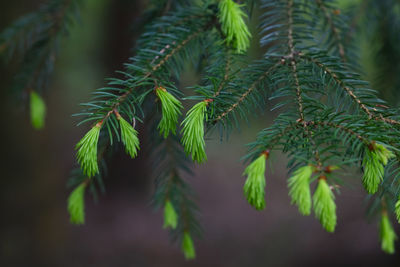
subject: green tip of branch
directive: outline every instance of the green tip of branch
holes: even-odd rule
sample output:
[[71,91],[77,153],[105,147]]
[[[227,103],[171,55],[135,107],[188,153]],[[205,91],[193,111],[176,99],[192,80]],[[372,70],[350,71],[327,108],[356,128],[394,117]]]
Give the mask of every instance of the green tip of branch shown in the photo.
[[33,90],[30,94],[30,108],[31,122],[33,127],[38,130],[43,128],[45,124],[46,108],[46,106],[44,100],[34,91]]
[[166,89],[162,87],[158,87],[156,90],[156,93],[161,102],[162,112],[162,117],[158,127],[160,134],[167,138],[170,132],[176,135],[176,126],[178,122],[178,118],[181,114],[180,110],[184,108],[183,107],[180,101],[173,96],[173,95],[166,91]]
[[74,224],[84,224],[85,220],[84,201],[84,196],[86,185],[86,183],[82,183],[73,190],[70,195],[68,199],[68,210],[70,217],[70,222]]
[[164,207],[164,223],[163,228],[166,228],[171,227],[172,229],[176,229],[178,222],[178,216],[172,204],[169,200],[167,200]]
[[228,44],[232,44],[238,53],[242,53],[246,51],[250,44],[250,39],[251,35],[246,24],[244,20],[248,16],[240,9],[241,5],[237,4],[232,0],[221,0],[219,4],[219,12],[218,16],[221,24],[222,31],[226,36],[226,41]]
[[89,177],[93,176],[99,172],[97,160],[97,147],[99,136],[101,126],[97,123],[77,144],[75,149],[78,150],[77,155],[77,159],[83,171],[83,173]]
[[138,133],[133,127],[133,126],[120,116],[118,116],[118,118],[120,125],[121,133],[121,137],[123,144],[124,144],[126,153],[132,158],[135,158],[139,149],[139,144]]
[[373,194],[377,192],[380,184],[382,182],[384,174],[384,168],[387,164],[390,158],[394,157],[394,154],[384,146],[380,144],[372,144],[372,149],[369,147],[366,148],[363,160],[364,173],[362,181],[365,188],[369,194]]
[[291,198],[291,203],[297,205],[300,213],[304,215],[310,215],[311,211],[312,203],[310,188],[310,180],[313,170],[312,166],[308,165],[300,168],[294,172],[292,177],[289,178],[288,183],[289,191],[289,195]]
[[399,198],[396,203],[395,206],[395,212],[397,221],[400,223],[400,198]]
[[192,238],[188,232],[184,232],[182,243],[182,250],[186,259],[188,260],[193,259],[196,257],[195,250]]
[[330,232],[334,232],[336,225],[337,220],[336,211],[336,205],[334,201],[335,198],[333,193],[326,180],[320,177],[317,188],[313,196],[313,202],[315,215],[319,220],[322,225],[326,231]]
[[395,248],[394,244],[396,239],[397,241],[397,236],[386,213],[383,213],[381,218],[380,227],[380,231],[381,247],[383,251],[389,254],[394,254],[395,252]]
[[256,210],[261,210],[265,208],[265,188],[266,184],[265,180],[266,156],[265,154],[262,154],[247,167],[242,175],[246,175],[247,177],[244,187],[244,193],[249,204],[253,206]]
[[185,152],[192,155],[192,160],[196,162],[201,163],[206,162],[207,158],[205,151],[204,130],[204,121],[207,120],[206,113],[207,105],[207,101],[202,101],[193,106],[187,113],[185,118],[182,123],[183,127],[182,132],[183,133],[182,142]]

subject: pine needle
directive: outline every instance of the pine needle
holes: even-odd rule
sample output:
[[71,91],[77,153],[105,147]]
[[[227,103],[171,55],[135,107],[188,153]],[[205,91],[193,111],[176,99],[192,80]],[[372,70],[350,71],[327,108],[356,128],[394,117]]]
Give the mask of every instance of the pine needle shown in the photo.
[[79,141],[75,147],[75,150],[78,150],[77,155],[77,159],[83,171],[83,173],[89,177],[93,176],[99,172],[97,160],[97,147],[100,131],[101,125],[97,124]]
[[380,184],[382,182],[384,174],[384,168],[387,164],[390,158],[394,157],[394,154],[384,146],[380,144],[373,144],[371,150],[369,146],[365,150],[365,154],[363,160],[364,173],[362,181],[365,188],[369,194],[373,194],[377,192]]
[[164,223],[163,228],[166,228],[171,227],[172,229],[176,229],[178,221],[178,216],[172,204],[169,200],[167,200],[164,207]]
[[158,127],[160,134],[167,138],[170,132],[176,135],[176,127],[178,122],[178,118],[181,114],[181,110],[183,107],[180,101],[173,96],[173,95],[166,91],[166,89],[162,87],[158,87],[156,90],[156,93],[159,98],[161,102],[162,112],[162,117]]
[[334,232],[336,225],[337,220],[336,211],[336,205],[334,201],[335,198],[333,193],[327,182],[323,177],[318,180],[318,185],[316,190],[313,196],[313,202],[315,215],[319,220],[323,227],[329,232]]
[[193,259],[196,257],[194,245],[191,236],[188,232],[184,232],[183,236],[182,245],[182,250],[186,259],[188,260]]
[[84,201],[85,187],[86,189],[86,183],[82,183],[73,190],[70,195],[68,199],[68,210],[70,217],[70,222],[74,224],[84,224],[85,220]]
[[43,128],[45,124],[46,108],[45,102],[43,100],[35,91],[31,91],[30,96],[30,108],[31,122],[33,127],[38,130]]
[[396,239],[397,241],[397,236],[394,230],[388,217],[387,213],[384,212],[382,215],[380,225],[380,231],[381,247],[383,251],[389,254],[394,254],[395,252],[395,248],[394,244]]
[[207,121],[206,113],[207,105],[208,101],[202,101],[193,106],[187,113],[185,118],[182,123],[183,127],[182,132],[183,133],[182,142],[186,154],[191,154],[192,160],[198,163],[202,163],[207,160],[207,156],[205,152],[204,129],[204,124],[205,118]]
[[400,197],[395,204],[395,212],[397,221],[400,223]]
[[229,45],[231,43],[238,53],[242,53],[246,51],[250,44],[250,39],[251,35],[246,24],[244,20],[248,16],[241,10],[241,6],[245,6],[236,3],[232,0],[221,0],[219,4],[219,12],[218,16],[221,24],[222,31],[226,36],[226,41]]
[[312,203],[310,188],[310,180],[313,170],[313,166],[307,165],[309,166],[304,166],[300,168],[294,172],[292,177],[289,178],[288,183],[289,191],[289,195],[291,198],[291,203],[297,205],[300,213],[304,215],[310,215],[311,211]]
[[243,174],[247,176],[247,178],[244,187],[244,193],[249,204],[258,210],[261,210],[265,208],[265,188],[266,184],[265,179],[265,173],[266,161],[267,157],[264,153],[251,163],[245,170]]
[[130,155],[131,158],[135,158],[139,149],[139,145],[138,132],[133,128],[134,127],[119,115],[117,117],[118,121],[119,120],[121,132],[121,137],[122,141],[125,146],[125,150],[128,155]]

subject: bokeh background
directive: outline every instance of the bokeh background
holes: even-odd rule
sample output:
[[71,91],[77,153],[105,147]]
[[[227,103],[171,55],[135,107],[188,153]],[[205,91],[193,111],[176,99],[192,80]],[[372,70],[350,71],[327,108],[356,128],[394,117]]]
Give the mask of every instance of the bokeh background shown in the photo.
[[[380,250],[377,221],[365,219],[365,193],[360,184],[360,173],[349,173],[346,177],[347,185],[337,197],[338,226],[334,234],[326,233],[314,217],[303,217],[290,205],[286,185],[286,158],[278,154],[267,170],[267,209],[261,212],[254,211],[246,202],[242,192],[244,167],[240,159],[246,152],[245,144],[254,140],[257,132],[268,125],[274,117],[274,113],[266,113],[263,117],[255,118],[246,126],[232,134],[228,142],[220,142],[217,136],[210,136],[207,143],[208,163],[194,168],[194,176],[187,178],[195,190],[197,202],[202,213],[200,218],[204,228],[203,239],[196,240],[197,260],[185,262],[178,245],[171,245],[167,232],[162,229],[162,213],[151,208],[150,201],[153,190],[148,153],[145,148],[138,158],[132,161],[122,153],[115,156],[109,164],[109,174],[105,178],[106,192],[95,204],[89,196],[86,200],[86,223],[83,227],[70,225],[65,203],[69,192],[65,185],[74,162],[74,146],[87,129],[75,126],[77,121],[70,115],[80,110],[78,103],[88,100],[93,89],[104,85],[104,77],[113,75],[115,70],[121,69],[131,54],[132,45],[137,35],[134,24],[146,4],[144,0],[87,0],[81,15],[81,21],[64,40],[50,88],[46,94],[48,112],[45,130],[35,132],[30,125],[26,104],[9,90],[13,77],[13,68],[4,64],[0,65],[0,94],[2,101],[0,118],[2,147],[0,155],[0,266],[201,266],[400,266],[400,247],[397,243],[397,254],[388,256]],[[30,0],[0,1],[0,30],[4,29],[10,22],[22,15],[37,8],[44,1]],[[362,51],[366,77],[373,83],[375,59],[367,53],[382,48],[379,42],[386,44],[384,40],[373,40],[361,37],[358,45]],[[398,87],[392,86],[381,93],[393,104],[399,103],[394,96]],[[193,84],[196,79],[190,71],[184,77],[183,85]],[[389,62],[399,68],[400,62]],[[260,52],[254,47],[252,55]]]

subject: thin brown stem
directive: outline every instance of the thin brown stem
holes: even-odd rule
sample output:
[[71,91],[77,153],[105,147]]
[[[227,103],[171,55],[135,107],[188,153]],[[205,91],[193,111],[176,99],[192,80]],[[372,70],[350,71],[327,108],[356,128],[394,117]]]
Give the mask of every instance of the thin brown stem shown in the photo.
[[299,113],[301,121],[304,121],[303,102],[301,94],[302,94],[300,85],[297,72],[297,67],[295,59],[296,51],[295,52],[293,33],[293,0],[289,0],[288,3],[288,45],[289,53],[288,58],[289,58],[296,89],[296,95],[297,101],[299,108]]

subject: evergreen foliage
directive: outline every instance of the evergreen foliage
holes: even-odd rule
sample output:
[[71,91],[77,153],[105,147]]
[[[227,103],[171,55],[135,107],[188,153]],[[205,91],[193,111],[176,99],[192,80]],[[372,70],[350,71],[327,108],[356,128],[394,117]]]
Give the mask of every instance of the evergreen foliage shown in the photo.
[[318,179],[318,184],[313,196],[313,202],[315,215],[320,221],[323,227],[329,232],[334,232],[336,225],[337,218],[336,213],[336,205],[334,201],[334,195],[326,180],[326,177],[322,176]]
[[118,114],[117,115],[117,119],[118,119],[120,123],[121,135],[121,139],[125,146],[126,151],[130,156],[132,158],[136,157],[139,146],[138,132],[133,128],[131,124],[130,124]]
[[244,193],[248,201],[252,206],[258,210],[261,210],[265,208],[265,188],[266,184],[265,179],[265,174],[266,160],[268,157],[268,152],[264,152],[256,159],[252,163],[248,165],[243,174],[247,176],[247,178],[244,187]]
[[97,146],[100,133],[101,123],[99,123],[94,126],[91,129],[77,144],[75,148],[77,150],[77,160],[81,166],[83,173],[89,177],[93,176],[99,172],[99,169],[97,161]]
[[241,53],[246,51],[250,44],[250,39],[251,35],[244,20],[248,16],[241,9],[240,5],[232,0],[221,0],[219,3],[219,13],[218,15],[221,26],[223,32],[226,36],[226,41],[229,45],[232,43],[237,52]]
[[178,220],[178,216],[172,204],[169,200],[167,200],[164,207],[164,226],[162,227],[166,228],[170,227],[174,230],[177,226]]
[[68,199],[68,211],[70,215],[70,222],[74,224],[84,224],[85,220],[84,201],[85,190],[87,185],[86,183],[82,183],[74,189],[70,194],[69,198]]
[[[48,88],[54,68],[56,57],[59,51],[60,42],[74,24],[78,17],[81,0],[52,0],[41,6],[38,11],[28,14],[20,18],[7,28],[0,33],[0,56],[8,62],[12,60],[16,62],[17,68],[14,85],[12,90],[21,94],[21,100],[30,94],[32,109],[32,91],[42,93]],[[33,128],[40,129],[42,125],[40,117],[36,117],[32,122]],[[33,120],[33,116],[39,116],[39,113],[31,113]],[[39,107],[36,106],[36,112],[39,112]],[[37,101],[36,105],[39,105]]]
[[[370,195],[369,213],[375,215],[384,210],[380,225],[382,249],[393,254],[396,235],[390,223],[388,213],[395,213],[400,222],[400,113],[377,96],[377,92],[360,75],[357,49],[352,44],[354,30],[348,17],[342,12],[334,1],[276,0],[247,1],[248,10],[234,0],[208,1],[187,1],[173,0],[166,3],[152,0],[140,38],[136,42],[133,55],[116,76],[108,79],[105,86],[94,91],[92,99],[85,104],[81,113],[74,115],[82,117],[78,125],[91,124],[91,128],[76,146],[77,160],[82,170],[76,170],[70,179],[76,187],[67,201],[72,223],[84,223],[84,194],[86,186],[93,193],[103,188],[102,178],[106,173],[105,157],[107,150],[111,156],[114,139],[122,140],[126,151],[132,158],[136,157],[139,146],[138,131],[129,122],[141,121],[149,137],[155,182],[154,207],[164,209],[164,227],[169,229],[173,241],[180,242],[185,259],[195,258],[194,239],[201,233],[194,192],[182,174],[190,174],[192,162],[203,163],[207,161],[205,138],[216,128],[222,140],[254,115],[263,115],[265,110],[273,110],[278,114],[271,125],[266,125],[250,145],[245,160],[253,160],[245,169],[244,195],[249,203],[259,211],[265,208],[265,176],[266,160],[279,151],[288,156],[288,168],[293,174],[288,180],[289,196],[302,214],[309,215],[313,206],[316,217],[328,232],[334,232],[337,222],[334,189],[343,179],[341,171],[358,170],[364,173],[358,179]],[[74,23],[80,0],[53,0],[38,11],[21,18],[0,34],[0,52],[8,58],[19,57],[21,68],[17,71],[15,87],[23,95],[30,91],[32,124],[36,128],[42,128],[46,107],[37,92],[43,95],[52,72],[58,44]],[[260,10],[259,31],[256,35],[265,54],[253,61],[245,53],[250,44],[251,35],[246,22],[253,6]],[[189,67],[196,69],[201,79],[196,85],[183,90],[179,83],[182,71]],[[391,0],[367,0],[365,6],[382,8],[396,3]],[[399,42],[395,24],[390,30],[392,52]],[[181,111],[187,100],[195,100],[195,104],[183,116]],[[313,177],[318,177],[316,189],[311,199],[310,185],[314,182]],[[396,85],[398,79],[393,79],[387,84]],[[389,17],[396,21],[394,10]],[[335,169],[335,177],[330,176]]]
[[185,232],[183,236],[182,246],[182,250],[186,259],[188,260],[190,259],[194,259],[196,255],[195,256],[195,251],[193,241],[190,234],[187,232]]
[[209,101],[205,100],[194,105],[187,113],[185,118],[182,123],[183,126],[182,131],[183,136],[182,139],[182,143],[184,147],[187,154],[191,154],[192,160],[198,163],[202,163],[206,161],[207,157],[205,152],[204,129],[204,124],[206,119],[207,121],[206,111]]
[[394,157],[394,154],[390,151],[383,145],[373,143],[365,149],[365,153],[363,161],[364,171],[363,182],[364,186],[369,194],[373,194],[377,192],[379,185],[382,181],[384,176],[384,168],[387,164],[390,158]]
[[44,126],[45,122],[46,110],[46,106],[42,98],[36,92],[32,91],[30,94],[30,110],[31,120],[32,126],[36,129],[42,129]]
[[181,102],[177,99],[163,87],[156,88],[156,93],[159,98],[161,102],[162,110],[162,117],[160,122],[158,126],[160,132],[166,139],[170,132],[176,135],[176,129],[178,121],[178,118],[181,114],[181,109],[183,109]]
[[400,223],[400,200],[396,200],[398,201],[395,203],[395,211],[396,217],[398,222]]
[[313,167],[309,165],[300,168],[294,172],[292,177],[289,178],[288,183],[289,191],[289,195],[292,199],[291,203],[297,205],[301,214],[306,215],[310,215],[311,211],[312,202],[311,198],[310,183],[310,179],[313,171]]
[[397,241],[397,236],[390,222],[390,220],[386,212],[384,212],[381,217],[380,225],[380,230],[381,246],[383,251],[389,254],[391,254],[395,253],[395,248],[394,244],[396,239]]

